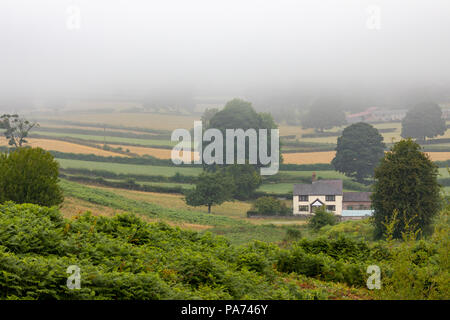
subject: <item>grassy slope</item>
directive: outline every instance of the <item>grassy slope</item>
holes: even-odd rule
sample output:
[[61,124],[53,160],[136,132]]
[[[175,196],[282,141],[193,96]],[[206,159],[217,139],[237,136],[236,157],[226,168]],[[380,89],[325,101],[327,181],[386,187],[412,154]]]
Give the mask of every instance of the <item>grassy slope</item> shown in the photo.
[[[62,180],[61,185],[66,197],[78,199],[96,206],[107,207],[120,211],[132,212],[143,216],[153,221],[163,221],[178,224],[183,224],[195,225],[199,230],[201,225],[213,233],[223,235],[236,244],[246,243],[251,240],[258,240],[268,242],[279,242],[286,236],[286,226],[279,227],[272,224],[265,225],[258,221],[254,224],[245,218],[245,212],[250,208],[250,204],[239,202],[226,203],[213,209],[214,214],[208,214],[205,208],[193,208],[185,205],[182,196],[147,193],[108,188],[91,187]],[[69,214],[74,212],[73,206],[66,204],[62,213],[68,212]]]

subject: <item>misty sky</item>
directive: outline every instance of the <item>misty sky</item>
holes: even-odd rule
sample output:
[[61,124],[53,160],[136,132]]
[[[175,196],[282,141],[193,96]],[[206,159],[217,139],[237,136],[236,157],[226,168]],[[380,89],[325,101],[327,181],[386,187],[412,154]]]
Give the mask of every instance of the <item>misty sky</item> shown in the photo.
[[[364,87],[450,86],[450,0],[413,1],[407,0],[366,1],[362,0],[261,1],[229,0],[167,0],[161,1],[67,0],[0,0],[0,93],[7,96],[24,94],[43,95],[109,93],[142,94],[148,91],[169,91],[176,88],[186,88],[200,95],[217,94],[239,95],[249,89],[274,90],[285,88],[311,88],[318,87],[343,88]],[[380,29],[368,28],[369,6],[377,6],[380,10]],[[79,8],[79,21],[75,16]]]

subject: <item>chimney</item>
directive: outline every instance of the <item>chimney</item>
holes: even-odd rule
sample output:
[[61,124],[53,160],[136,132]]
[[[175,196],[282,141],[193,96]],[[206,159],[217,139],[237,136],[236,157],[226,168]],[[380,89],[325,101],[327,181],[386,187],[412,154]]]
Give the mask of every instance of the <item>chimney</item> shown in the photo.
[[316,174],[314,171],[312,174],[312,182],[315,182],[316,180]]

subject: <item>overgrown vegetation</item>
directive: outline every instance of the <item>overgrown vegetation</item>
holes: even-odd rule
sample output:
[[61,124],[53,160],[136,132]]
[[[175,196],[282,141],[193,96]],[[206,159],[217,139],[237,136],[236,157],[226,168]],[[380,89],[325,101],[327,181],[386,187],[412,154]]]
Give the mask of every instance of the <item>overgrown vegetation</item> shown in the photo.
[[[321,235],[315,239],[297,238],[302,234],[290,231],[290,244],[283,249],[273,244],[252,241],[242,246],[232,246],[226,238],[170,227],[163,223],[146,223],[133,214],[118,214],[112,218],[96,217],[89,213],[81,214],[70,220],[64,219],[56,209],[29,204],[18,205],[7,203],[0,207],[0,299],[317,299],[354,298],[448,299],[449,293],[449,267],[448,209],[443,212],[430,239],[418,241],[406,237],[402,243],[394,240],[371,242],[357,240],[341,235],[335,239],[329,239]],[[367,265],[379,265],[382,271],[382,288],[377,291],[366,290]],[[67,268],[73,264],[80,268],[81,288],[73,291],[67,288]]]
[[[241,247],[234,247],[221,237],[215,237],[208,233],[202,234],[170,227],[164,224],[148,224],[131,214],[120,214],[113,218],[95,217],[87,213],[69,221],[62,218],[56,209],[50,209],[28,204],[18,205],[9,203],[0,207],[0,271],[0,298],[5,299],[323,299],[330,295],[326,288],[305,289],[298,285],[299,277],[288,278],[273,265],[277,261],[278,249],[273,245],[257,242]],[[74,265],[80,268],[81,288],[77,290],[67,289],[67,267]]]

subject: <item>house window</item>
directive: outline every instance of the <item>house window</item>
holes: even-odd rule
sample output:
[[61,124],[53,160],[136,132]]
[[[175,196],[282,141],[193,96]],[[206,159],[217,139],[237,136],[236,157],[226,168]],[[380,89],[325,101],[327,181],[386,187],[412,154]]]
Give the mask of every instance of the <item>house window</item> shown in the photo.
[[351,206],[347,206],[347,210],[353,210],[353,207]]
[[326,201],[332,201],[330,202],[335,201],[335,195],[326,195]]
[[299,211],[304,212],[308,212],[309,210],[309,206],[307,205],[300,205],[299,207]]
[[299,195],[299,201],[305,202],[303,201],[308,201],[308,197],[309,199],[308,195]]
[[327,211],[335,211],[336,210],[336,206],[334,205],[327,205],[326,208]]

